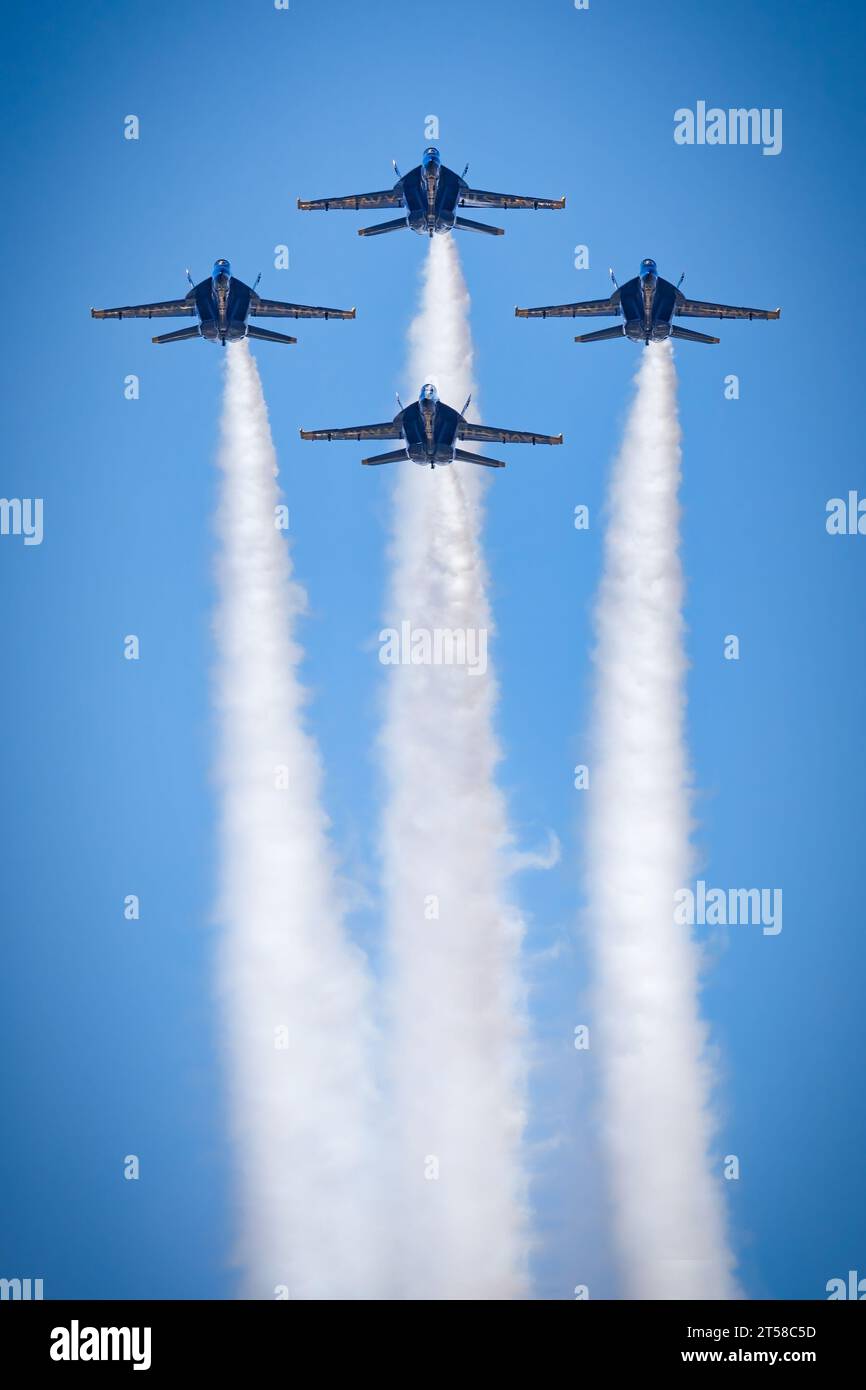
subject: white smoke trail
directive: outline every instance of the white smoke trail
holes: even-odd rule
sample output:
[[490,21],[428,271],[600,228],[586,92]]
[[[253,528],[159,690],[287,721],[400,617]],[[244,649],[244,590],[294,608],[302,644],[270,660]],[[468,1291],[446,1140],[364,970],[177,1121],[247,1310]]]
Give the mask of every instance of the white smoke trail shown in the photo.
[[650,1299],[737,1297],[725,1225],[720,1174],[711,1175],[709,1153],[713,1130],[705,1029],[698,1012],[698,951],[686,928],[674,925],[674,893],[690,882],[690,779],[685,748],[685,661],[682,612],[683,582],[678,550],[680,457],[675,368],[668,343],[643,350],[636,395],[611,483],[604,572],[597,612],[596,726],[588,832],[589,912],[598,972],[594,1048],[602,1062],[604,1122],[617,1235],[627,1297]]
[[[526,1292],[527,1234],[521,1148],[524,1096],[521,1050],[523,1011],[518,965],[522,925],[507,900],[505,856],[510,845],[504,803],[494,781],[499,754],[492,727],[497,694],[493,677],[455,665],[388,665],[386,722],[382,742],[388,785],[384,832],[385,887],[389,934],[397,1164],[394,1179],[400,1290],[405,1297],[424,1299],[518,1298]],[[397,478],[389,625],[410,621],[413,630],[490,631],[490,617],[479,537],[481,523],[480,468],[461,464],[430,471],[405,463]],[[443,401],[460,410],[472,386],[472,352],[466,291],[452,237],[431,240],[420,313],[412,325],[408,390],[416,394],[424,381],[435,381]]]
[[304,725],[295,625],[305,606],[305,592],[292,580],[289,553],[277,521],[277,463],[256,364],[245,342],[228,346],[221,454],[222,486],[218,523],[221,544],[220,599],[216,622],[219,662],[216,692],[220,728],[222,812],[221,985],[227,1008],[229,1064],[242,1193],[241,1254],[249,1296],[272,1299],[279,1285],[293,1298],[364,1298],[374,1296],[374,1206],[370,1194],[371,1085],[367,1062],[367,1000],[363,960],[344,935],[321,796],[318,751]]

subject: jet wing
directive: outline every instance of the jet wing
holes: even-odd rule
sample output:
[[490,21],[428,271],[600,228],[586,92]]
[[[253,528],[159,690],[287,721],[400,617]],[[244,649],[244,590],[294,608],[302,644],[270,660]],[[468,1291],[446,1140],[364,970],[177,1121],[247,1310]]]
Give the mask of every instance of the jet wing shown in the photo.
[[470,208],[523,209],[561,209],[565,207],[565,197],[558,199],[548,199],[483,191],[466,187],[462,190],[457,202],[461,206]]
[[465,422],[458,427],[457,436],[462,441],[539,444],[556,445],[563,443],[563,435],[553,436],[523,431],[515,431]]
[[260,298],[256,296],[251,301],[249,314],[254,317],[320,318],[354,319],[356,315],[355,307],[347,310],[303,305]]
[[403,206],[404,202],[402,183],[389,190],[314,200],[298,200],[298,208],[302,210],[355,210],[397,208]]
[[357,441],[367,439],[395,439],[401,437],[402,431],[399,423],[395,421],[383,423],[344,428],[306,431],[302,429],[300,433],[302,439],[309,440],[332,441],[348,440]]
[[675,315],[697,317],[740,318],[774,320],[780,317],[781,309],[767,310],[746,307],[740,307],[717,304],[709,302],[688,299],[679,294],[674,312]]
[[515,308],[515,315],[519,317],[572,317],[618,315],[620,311],[619,291],[607,299],[587,301],[561,305],[532,308]]
[[91,316],[98,319],[111,318],[139,318],[196,316],[196,304],[192,295],[183,299],[164,301],[147,304],[105,309],[91,309]]

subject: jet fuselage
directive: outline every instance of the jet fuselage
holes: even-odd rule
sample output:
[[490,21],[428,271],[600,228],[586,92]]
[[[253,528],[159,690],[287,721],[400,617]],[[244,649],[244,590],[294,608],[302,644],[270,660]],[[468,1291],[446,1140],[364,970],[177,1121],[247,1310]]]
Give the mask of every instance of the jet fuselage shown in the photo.
[[458,199],[464,183],[455,172],[434,161],[429,161],[408,173],[401,181],[407,209],[407,221],[410,229],[421,235],[431,236],[450,232],[454,228]]
[[463,417],[455,410],[435,398],[422,398],[403,409],[400,419],[408,457],[419,465],[432,467],[450,464],[454,459],[457,430]]
[[207,340],[223,343],[240,340],[246,336],[252,291],[250,287],[231,275],[231,269],[227,261],[217,261],[214,266],[212,276],[195,286],[193,292],[201,327],[201,336]]
[[620,290],[620,307],[625,321],[624,330],[626,336],[632,341],[648,343],[662,341],[671,336],[671,320],[676,304],[676,286],[652,272],[639,276],[623,285]]

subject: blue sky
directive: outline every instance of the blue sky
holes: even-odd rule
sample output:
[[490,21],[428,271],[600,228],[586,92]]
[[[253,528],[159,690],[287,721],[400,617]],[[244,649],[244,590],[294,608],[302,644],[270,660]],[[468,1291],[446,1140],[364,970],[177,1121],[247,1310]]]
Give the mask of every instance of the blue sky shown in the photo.
[[[428,114],[439,117],[442,159],[484,187],[569,198],[565,213],[502,213],[507,236],[459,242],[470,292],[482,418],[493,424],[566,433],[562,450],[513,452],[489,490],[487,541],[495,614],[504,785],[521,847],[562,840],[561,864],[523,877],[536,1060],[532,1121],[539,1240],[535,1292],[560,1299],[588,1277],[595,1294],[614,1293],[590,1098],[595,1080],[570,1040],[586,1013],[587,963],[580,930],[582,802],[570,775],[587,744],[592,602],[598,578],[604,490],[638,359],[629,343],[575,347],[572,322],[517,322],[512,307],[605,295],[608,264],[626,279],[646,254],[693,296],[784,307],[780,324],[721,324],[721,346],[679,350],[684,451],[684,561],[688,579],[689,715],[702,876],[713,885],[782,887],[785,929],[774,939],[746,927],[708,936],[704,1003],[719,1051],[720,1152],[740,1155],[741,1181],[728,1185],[733,1235],[748,1296],[820,1297],[829,1278],[866,1265],[862,1027],[863,622],[866,538],[826,535],[825,502],[865,485],[857,401],[862,391],[863,199],[862,12],[795,0],[724,4],[556,3],[293,0],[291,5],[210,3],[35,8],[8,18],[3,83],[6,438],[2,495],[44,498],[43,545],[0,536],[0,618],[4,635],[2,824],[4,963],[0,988],[7,1139],[0,1154],[0,1274],[44,1277],[47,1297],[230,1297],[234,1287],[231,1165],[212,984],[214,843],[209,686],[219,351],[201,343],[152,348],[150,324],[91,322],[88,307],[178,296],[222,254],[270,297],[359,307],[356,323],[299,323],[297,348],[256,348],[289,503],[295,569],[310,594],[305,671],[343,872],[370,896],[353,927],[378,959],[376,819],[381,778],[375,747],[382,689],[376,653],[393,474],[359,469],[354,449],[302,446],[297,429],[387,417],[402,378],[425,243],[412,235],[360,240],[355,214],[301,215],[294,200],[389,186],[392,156],[405,170],[418,160]],[[698,102],[784,109],[783,152],[675,145],[673,111]],[[142,1180],[122,1180],[124,1154],[141,1154]],[[140,635],[141,661],[123,661],[123,635]],[[123,920],[125,894],[141,895],[141,922]],[[740,662],[722,659],[725,634],[740,636]],[[573,530],[575,504],[590,505],[590,531]],[[140,140],[122,139],[127,114],[140,116]],[[140,376],[140,400],[123,399],[126,374]],[[724,399],[724,376],[740,377],[740,399]],[[289,245],[290,270],[273,269],[277,245]],[[574,269],[575,245],[589,246],[590,269]]]

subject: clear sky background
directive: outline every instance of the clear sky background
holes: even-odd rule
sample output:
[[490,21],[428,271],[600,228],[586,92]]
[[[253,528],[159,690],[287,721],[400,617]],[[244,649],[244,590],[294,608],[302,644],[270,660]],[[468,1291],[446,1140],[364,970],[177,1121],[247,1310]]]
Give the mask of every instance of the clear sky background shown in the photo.
[[[361,447],[301,445],[297,429],[388,418],[404,382],[405,344],[426,244],[408,233],[365,241],[355,231],[384,214],[299,214],[295,200],[382,188],[419,160],[427,115],[438,116],[443,160],[483,188],[569,198],[566,212],[492,212],[505,238],[461,237],[460,251],[470,291],[482,417],[491,424],[566,433],[562,450],[514,450],[488,490],[487,546],[497,629],[502,777],[519,846],[538,849],[553,831],[564,847],[558,866],[522,876],[535,1057],[530,1138],[538,1235],[535,1294],[560,1299],[588,1280],[594,1297],[616,1293],[593,1111],[593,1060],[571,1046],[574,1025],[589,1020],[587,957],[581,933],[581,820],[592,800],[572,788],[572,768],[586,756],[593,598],[599,575],[604,490],[639,355],[627,342],[575,347],[573,322],[517,322],[512,306],[605,296],[609,264],[625,280],[648,254],[693,297],[784,308],[780,323],[721,323],[719,347],[680,345],[691,748],[696,780],[700,874],[713,886],[783,888],[784,931],[772,938],[749,926],[706,932],[705,1008],[718,1050],[719,1154],[738,1154],[742,1177],[726,1187],[744,1286],[749,1297],[822,1297],[827,1279],[866,1267],[863,1086],[864,538],[827,536],[826,500],[865,486],[860,411],[863,375],[863,10],[849,3],[596,0],[582,13],[568,0],[296,1],[283,13],[266,0],[199,3],[21,7],[7,15],[2,101],[5,437],[0,493],[44,499],[44,544],[0,536],[2,876],[0,1276],[44,1277],[46,1297],[231,1297],[235,1286],[231,1160],[212,972],[215,851],[211,707],[215,452],[222,379],[219,349],[199,342],[153,348],[150,322],[92,323],[89,307],[178,297],[222,255],[268,297],[359,308],[355,323],[298,323],[298,347],[256,346],[288,501],[296,572],[310,594],[305,672],[343,873],[359,905],[352,926],[376,963],[381,948],[376,828],[381,786],[379,633],[393,472],[360,469]],[[673,111],[696,104],[784,108],[783,152],[675,145]],[[141,1156],[141,1181],[123,1181],[123,1155]],[[141,922],[123,920],[125,894],[141,895]],[[123,660],[125,634],[140,636],[141,660]],[[575,504],[590,506],[590,531],[574,531]],[[727,633],[740,636],[740,661],[722,659]],[[140,140],[122,138],[127,114],[141,118]],[[128,373],[140,376],[140,400],[123,399]],[[724,399],[724,377],[740,377],[740,400]],[[277,245],[289,245],[290,270],[273,269]],[[589,246],[590,269],[574,269],[575,245]]]

